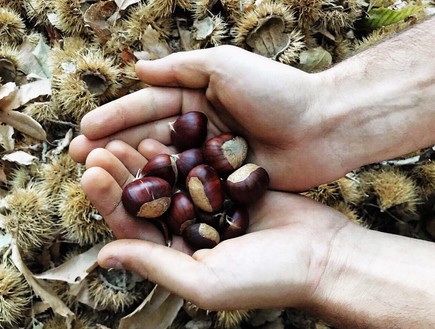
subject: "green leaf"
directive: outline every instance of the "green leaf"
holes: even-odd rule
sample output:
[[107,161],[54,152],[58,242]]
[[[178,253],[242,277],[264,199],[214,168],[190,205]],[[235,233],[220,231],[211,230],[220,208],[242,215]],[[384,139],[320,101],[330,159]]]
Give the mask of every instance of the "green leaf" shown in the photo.
[[300,55],[299,61],[301,69],[307,72],[319,71],[326,68],[330,66],[332,62],[332,57],[330,53],[321,47],[317,47],[307,50],[303,51]]
[[364,19],[364,26],[368,28],[375,29],[402,21],[418,12],[423,10],[425,6],[408,6],[400,10],[394,10],[386,8],[374,8],[369,11],[367,15]]
[[33,52],[32,52],[41,68],[47,78],[51,78],[51,70],[48,64],[51,51],[51,48],[44,42],[43,38],[40,38],[38,43]]

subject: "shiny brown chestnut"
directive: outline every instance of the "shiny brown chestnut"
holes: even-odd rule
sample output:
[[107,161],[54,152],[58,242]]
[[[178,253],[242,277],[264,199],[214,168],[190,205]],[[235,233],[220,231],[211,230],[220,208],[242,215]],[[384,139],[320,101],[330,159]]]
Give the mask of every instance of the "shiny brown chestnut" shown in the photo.
[[233,202],[246,205],[255,203],[267,190],[269,183],[269,175],[265,169],[255,164],[249,163],[239,168],[230,175],[223,184],[225,193]]
[[173,156],[176,160],[176,164],[178,172],[178,177],[177,184],[180,188],[184,187],[186,177],[191,170],[198,165],[203,163],[204,159],[202,151],[200,148],[192,148],[194,149],[189,149],[185,151]]
[[215,247],[220,241],[220,237],[217,230],[211,226],[204,223],[196,223],[189,226],[184,229],[183,234],[183,238],[186,243],[196,250],[198,249],[211,248]]
[[179,151],[183,151],[192,148],[196,148],[200,147],[203,143],[207,135],[207,126],[208,118],[204,113],[196,111],[192,111],[184,114],[177,118],[176,122],[169,123],[170,128],[171,142]]
[[218,210],[222,207],[224,200],[224,193],[222,188],[221,181],[215,169],[208,165],[202,164],[193,168],[189,173],[186,179],[186,187],[190,195],[195,206],[206,212],[213,212]]
[[163,179],[169,183],[170,185],[174,185],[177,179],[178,175],[178,169],[176,163],[176,157],[172,155],[166,154],[160,154],[151,158],[143,168],[140,172],[140,176],[149,176],[158,177]]
[[248,150],[248,145],[245,139],[232,133],[223,133],[206,141],[203,147],[204,158],[207,163],[217,170],[220,176],[226,177],[242,165],[246,158]]
[[197,222],[204,223],[209,225],[215,228],[219,231],[221,231],[225,224],[225,214],[224,209],[213,212],[206,212],[198,208],[196,209],[197,221]]
[[142,177],[131,182],[124,187],[121,198],[124,207],[130,215],[146,218],[156,218],[161,216],[166,212],[170,205],[171,201],[172,188],[170,184],[161,178],[155,177]]
[[196,214],[194,205],[189,196],[183,192],[179,191],[172,195],[171,204],[168,210],[165,215],[165,219],[167,224],[169,228],[174,234],[181,235],[184,229],[188,226],[194,224],[196,218]]
[[226,224],[221,236],[221,240],[224,240],[237,237],[245,234],[249,226],[249,214],[245,206],[235,204],[226,212],[225,217]]

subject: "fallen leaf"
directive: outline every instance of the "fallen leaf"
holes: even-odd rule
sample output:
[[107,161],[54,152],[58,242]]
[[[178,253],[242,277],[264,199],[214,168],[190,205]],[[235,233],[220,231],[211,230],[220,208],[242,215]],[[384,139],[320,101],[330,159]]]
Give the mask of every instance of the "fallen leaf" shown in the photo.
[[149,60],[158,59],[166,56],[172,53],[171,49],[166,41],[162,39],[160,33],[153,29],[151,25],[148,25],[144,32],[141,40],[143,51],[133,53],[137,59],[144,59]]
[[23,85],[18,88],[14,94],[9,97],[3,98],[0,93],[0,111],[10,111],[18,108],[32,100],[38,97],[42,96],[51,95],[51,83],[49,79],[41,79]]
[[195,30],[194,36],[196,40],[206,40],[212,33],[214,29],[214,26],[212,18],[207,16],[207,17],[201,20],[195,20],[194,25],[193,23],[194,32]]
[[72,323],[75,318],[75,315],[63,302],[49,287],[47,283],[34,277],[33,273],[31,272],[23,261],[21,257],[20,251],[16,243],[16,240],[13,238],[11,242],[12,252],[11,259],[14,264],[27,281],[32,288],[36,295],[40,297],[43,302],[50,306],[53,312],[65,318],[66,318],[66,325],[68,329],[72,329]]
[[332,55],[327,51],[323,48],[319,46],[305,51],[301,52],[299,60],[300,65],[303,70],[309,72],[319,71],[324,69],[330,66],[332,62]]
[[102,249],[103,244],[99,244],[94,246],[88,250],[74,257],[62,264],[55,268],[46,271],[40,274],[33,276],[38,279],[56,280],[63,281],[69,283],[76,284],[81,282],[91,271],[97,267],[97,260],[98,252]]
[[156,285],[144,301],[137,308],[137,309],[130,314],[122,318],[118,329],[166,329],[173,322],[184,302],[182,298],[171,293],[162,287]]
[[45,72],[47,69],[47,63],[43,63],[39,63],[37,58],[35,56],[34,52],[36,47],[31,44],[28,39],[24,39],[26,40],[21,44],[19,48],[19,52],[18,56],[20,60],[21,66],[22,71],[27,75],[32,73],[41,78],[50,78],[50,76],[47,76]]
[[282,18],[278,16],[269,16],[257,28],[250,32],[245,42],[253,49],[253,52],[269,58],[275,59],[275,58],[289,47],[291,40],[290,35],[284,32],[285,30],[285,24]]
[[17,130],[29,136],[38,140],[46,140],[46,132],[38,122],[26,114],[20,112],[14,111],[5,112],[0,110],[0,121],[9,125],[13,127]]
[[0,144],[6,151],[10,152],[10,151],[14,150],[15,144],[15,140],[12,138],[14,131],[13,127],[6,125],[2,124],[1,126],[0,124]]
[[32,53],[35,57],[41,69],[44,73],[46,77],[51,78],[52,75],[51,70],[48,64],[51,52],[51,48],[44,42],[43,38],[40,38],[38,43],[34,50],[33,49]]
[[31,155],[23,151],[17,151],[3,156],[2,159],[3,160],[17,163],[21,165],[30,165],[35,161],[37,160],[37,157]]
[[116,5],[114,1],[102,1],[93,4],[88,8],[84,14],[84,20],[87,25],[91,27],[95,34],[103,44],[107,42],[111,35],[111,33],[107,19],[111,17],[115,13],[117,9]]
[[131,5],[139,2],[142,0],[115,0],[116,5],[117,5],[120,10],[124,10],[128,8]]

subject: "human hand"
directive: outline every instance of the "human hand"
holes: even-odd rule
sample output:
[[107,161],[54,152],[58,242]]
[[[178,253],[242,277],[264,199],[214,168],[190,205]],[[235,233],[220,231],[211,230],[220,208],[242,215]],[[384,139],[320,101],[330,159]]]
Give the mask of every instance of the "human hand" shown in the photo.
[[[161,234],[149,220],[137,219],[127,214],[120,201],[123,186],[133,179],[133,173],[128,168],[134,168],[141,156],[136,150],[121,142],[110,142],[111,153],[104,149],[96,149],[89,154],[86,164],[87,168],[82,179],[82,185],[89,198],[108,223],[118,240],[104,247],[99,256],[100,265],[107,267],[116,267],[121,263],[123,268],[131,270],[206,309],[240,309],[262,307],[299,306],[308,304],[313,296],[327,258],[329,246],[332,242],[336,232],[349,222],[340,214],[331,209],[302,196],[270,191],[254,206],[249,209],[251,219],[248,234],[241,237],[224,241],[214,248],[200,250],[194,253],[183,241],[181,237],[174,236],[172,248],[166,247]],[[125,160],[123,164],[114,154],[123,154]],[[162,148],[159,152],[167,151]]]
[[264,167],[270,175],[270,188],[282,190],[302,190],[341,177],[351,169],[334,152],[339,148],[333,135],[328,133],[328,126],[321,123],[326,113],[320,113],[324,106],[319,87],[321,82],[315,74],[310,74],[234,47],[226,46],[211,49],[174,54],[159,60],[137,62],[137,74],[142,80],[153,86],[126,96],[102,106],[86,115],[82,121],[82,135],[71,142],[70,153],[76,161],[83,162],[90,151],[97,147],[104,147],[110,140],[119,139],[146,153],[155,144],[148,141],[153,138],[165,144],[170,145],[170,132],[168,123],[182,113],[195,110],[205,112],[209,119],[210,135],[231,131],[246,138],[250,148],[250,156],[248,160]]

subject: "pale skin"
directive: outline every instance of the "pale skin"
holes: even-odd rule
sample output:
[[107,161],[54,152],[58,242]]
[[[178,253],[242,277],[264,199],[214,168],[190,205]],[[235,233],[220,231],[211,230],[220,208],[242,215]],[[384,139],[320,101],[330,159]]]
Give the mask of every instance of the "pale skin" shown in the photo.
[[[365,229],[352,224],[340,213],[289,191],[298,191],[333,180],[362,165],[394,157],[435,144],[435,43],[435,19],[430,19],[403,33],[347,60],[321,73],[309,74],[233,47],[223,47],[171,55],[160,60],[137,63],[137,73],[141,79],[152,86],[109,103],[89,113],[82,121],[83,135],[74,139],[69,150],[74,159],[86,163],[87,169],[82,178],[83,189],[119,239],[105,246],[99,256],[100,266],[129,269],[208,310],[283,307],[299,307],[309,310],[333,325],[344,328],[435,328],[435,244]],[[265,167],[271,176],[271,190],[250,209],[251,223],[248,234],[222,243],[214,248],[193,252],[177,237],[172,248],[165,247],[160,233],[151,223],[134,219],[126,213],[120,201],[122,187],[133,179],[136,172],[154,154],[171,152],[168,123],[185,111],[201,110],[209,116],[210,136],[230,130],[244,136],[250,145],[251,160]]]

